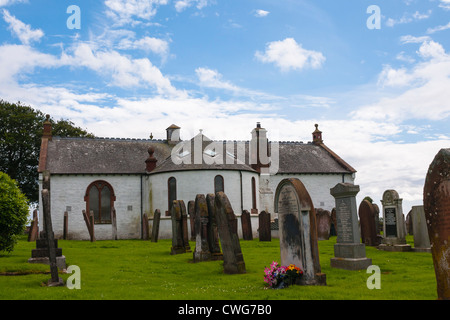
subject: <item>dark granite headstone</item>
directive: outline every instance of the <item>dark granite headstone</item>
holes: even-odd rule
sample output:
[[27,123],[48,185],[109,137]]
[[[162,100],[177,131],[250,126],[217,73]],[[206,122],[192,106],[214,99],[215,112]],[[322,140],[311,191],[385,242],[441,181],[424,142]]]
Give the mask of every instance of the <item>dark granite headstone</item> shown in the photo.
[[215,195],[215,210],[219,233],[220,241],[223,252],[223,261],[224,272],[228,274],[246,273],[245,265],[236,228],[237,220],[227,196],[222,192],[217,192]]
[[156,209],[153,216],[152,234],[151,239],[152,242],[157,242],[159,237],[159,229],[161,213],[159,209]]
[[196,244],[195,249],[193,254],[194,262],[207,261],[211,260],[211,254],[209,249],[208,238],[208,222],[209,224],[208,210],[205,196],[202,194],[197,194],[195,200],[194,213],[195,211],[194,220],[194,227],[196,238]]
[[182,211],[181,206],[179,200],[173,200],[171,208],[172,233],[172,244],[171,253],[172,255],[186,253],[186,248],[184,243],[183,230],[183,226]]
[[358,213],[360,221],[361,238],[362,242],[367,246],[378,246],[381,239],[377,235],[376,227],[377,221],[376,211],[375,208],[371,202],[367,200],[363,200],[359,206]]
[[209,249],[211,253],[211,260],[222,260],[223,258],[219,241],[218,227],[215,209],[215,195],[211,193],[206,195],[206,201],[208,209],[208,216],[209,220],[208,225],[208,239]]
[[270,214],[263,210],[263,211],[260,212],[259,217],[259,241],[271,241],[271,229]]
[[281,265],[287,266],[293,264],[302,269],[303,275],[298,284],[305,285],[326,285],[326,275],[322,273],[319,258],[317,233],[315,209],[309,194],[301,181],[294,178],[282,180],[277,187],[274,200],[274,207],[276,212],[278,212],[279,221]]
[[441,149],[436,155],[429,167],[424,186],[423,196],[424,200],[424,208],[433,259],[437,285],[437,291],[438,299],[450,300],[450,148],[446,149]]
[[328,240],[330,236],[331,224],[331,213],[327,210],[321,209],[323,208],[320,208],[316,209],[316,218],[317,228],[318,240]]
[[250,212],[249,214],[248,210],[244,210],[241,216],[241,222],[242,228],[243,240],[253,240],[252,229]]

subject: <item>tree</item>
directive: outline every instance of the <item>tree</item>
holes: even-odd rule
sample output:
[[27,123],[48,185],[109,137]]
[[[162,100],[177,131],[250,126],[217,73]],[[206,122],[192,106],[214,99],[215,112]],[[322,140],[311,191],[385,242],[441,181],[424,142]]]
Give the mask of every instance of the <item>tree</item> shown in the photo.
[[[16,180],[21,190],[32,203],[38,202],[39,197],[38,192],[38,173],[37,171],[41,141],[43,130],[43,123],[45,116],[41,111],[22,105],[20,102],[13,104],[0,99],[0,171],[7,173],[12,179]],[[71,121],[62,119],[56,122],[51,118],[52,128],[52,136],[77,137],[86,137],[93,138],[93,135],[78,127],[75,127]]]
[[0,251],[5,251],[10,252],[12,251],[17,240],[17,236],[21,234],[24,230],[27,222],[28,212],[28,200],[18,187],[17,183],[6,174],[0,171]]

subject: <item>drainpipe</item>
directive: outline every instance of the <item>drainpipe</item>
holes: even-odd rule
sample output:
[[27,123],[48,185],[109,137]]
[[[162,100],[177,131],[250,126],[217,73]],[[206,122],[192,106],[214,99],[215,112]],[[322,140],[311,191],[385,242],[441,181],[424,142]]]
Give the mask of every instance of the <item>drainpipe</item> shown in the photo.
[[243,194],[242,177],[242,171],[239,171],[240,177],[240,197],[241,211],[241,215],[243,212]]

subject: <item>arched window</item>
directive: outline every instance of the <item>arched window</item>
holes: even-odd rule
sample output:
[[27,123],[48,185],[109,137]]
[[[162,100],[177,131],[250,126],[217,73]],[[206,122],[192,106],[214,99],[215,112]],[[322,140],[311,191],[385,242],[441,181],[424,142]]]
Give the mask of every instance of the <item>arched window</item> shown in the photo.
[[251,180],[252,196],[252,209],[257,209],[256,196],[256,181],[254,177],[253,176]]
[[171,210],[171,209],[173,201],[178,199],[177,198],[176,182],[176,178],[172,177],[171,176],[168,180],[168,209],[169,215]]
[[214,179],[214,192],[220,192],[220,191],[224,192],[224,178],[220,175],[216,175]]
[[88,213],[92,210],[94,213],[94,220],[96,224],[106,224],[111,223],[111,210],[114,205],[114,202],[116,199],[112,186],[106,181],[99,180],[92,182],[88,187],[84,199],[86,202],[86,210]]

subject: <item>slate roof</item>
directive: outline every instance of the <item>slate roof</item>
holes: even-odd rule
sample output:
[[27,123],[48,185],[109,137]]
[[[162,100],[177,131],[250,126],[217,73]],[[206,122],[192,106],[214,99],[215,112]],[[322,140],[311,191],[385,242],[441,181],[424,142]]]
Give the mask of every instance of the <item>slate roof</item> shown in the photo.
[[[53,137],[48,143],[46,154],[47,158],[41,156],[41,161],[46,161],[44,166],[41,162],[39,168],[49,170],[53,174],[144,174],[146,167],[145,160],[149,157],[148,148],[152,145],[155,151],[153,155],[158,161],[155,168],[151,173],[186,170],[201,170],[210,169],[231,170],[254,171],[249,164],[248,157],[248,141],[242,141],[240,145],[245,145],[245,155],[246,163],[237,163],[235,155],[226,154],[222,156],[225,164],[206,164],[203,160],[202,164],[194,164],[193,152],[184,156],[191,157],[191,164],[174,164],[171,158],[171,151],[174,145],[170,145],[164,140],[126,139],[90,138],[67,138]],[[334,174],[352,173],[357,171],[323,144],[319,144],[295,142],[279,142],[279,164],[278,173],[291,174],[301,173]],[[203,136],[203,152],[212,141]],[[203,153],[202,157],[211,160],[210,154]],[[215,141],[218,145],[230,142],[224,141]],[[230,159],[233,164],[226,164]]]

